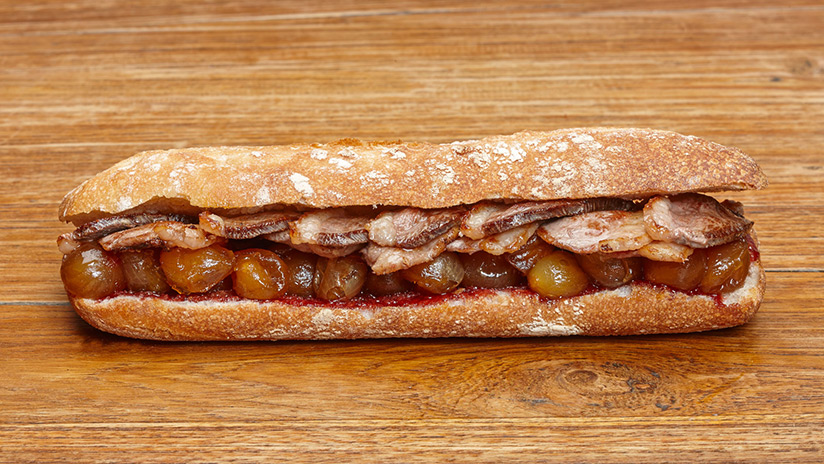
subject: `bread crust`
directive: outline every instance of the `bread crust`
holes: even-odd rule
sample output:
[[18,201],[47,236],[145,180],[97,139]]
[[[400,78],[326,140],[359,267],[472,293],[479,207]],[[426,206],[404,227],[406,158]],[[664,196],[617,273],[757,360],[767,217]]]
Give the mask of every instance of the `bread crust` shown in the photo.
[[720,296],[693,295],[641,282],[566,299],[548,300],[526,289],[477,289],[407,305],[381,305],[338,303],[291,304],[287,301],[225,300],[181,301],[148,296],[119,296],[98,300],[70,298],[79,315],[93,326],[101,330],[123,336],[156,340],[181,341],[317,339],[473,337],[509,337],[575,335],[622,335],[695,332],[736,326],[749,321],[760,306],[765,288],[765,273],[760,261],[754,261],[744,285],[734,292]]
[[254,147],[210,147],[144,152],[128,158],[81,184],[67,195],[60,206],[60,219],[79,225],[89,220],[129,211],[241,210],[252,211],[283,205],[311,208],[365,205],[395,205],[434,208],[473,203],[483,200],[539,200],[609,196],[638,197],[682,192],[757,189],[767,185],[766,178],[755,162],[741,151],[692,136],[650,129],[582,128],[545,132],[525,131],[514,134],[445,144],[387,142],[364,142],[350,139],[324,144]]

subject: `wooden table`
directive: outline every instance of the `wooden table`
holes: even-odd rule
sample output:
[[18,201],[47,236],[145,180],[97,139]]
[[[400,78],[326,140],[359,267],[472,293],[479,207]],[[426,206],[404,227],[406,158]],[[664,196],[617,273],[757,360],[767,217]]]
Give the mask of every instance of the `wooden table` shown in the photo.
[[[0,461],[203,462],[229,461],[480,462],[543,461],[578,462],[824,462],[824,104],[824,6],[818,1],[678,2],[674,1],[573,3],[466,1],[216,2],[0,1],[0,276]],[[87,177],[134,152],[146,149],[222,144],[272,144],[349,138],[447,141],[515,131],[593,125],[648,126],[698,135],[743,149],[761,163],[771,182],[769,190],[729,195],[744,202],[759,231],[769,284],[762,311],[745,327],[701,334],[600,339],[578,337],[505,340],[403,340],[267,343],[154,343],[110,336],[90,328],[73,313],[61,288],[56,236],[71,229],[55,219],[61,196]]]

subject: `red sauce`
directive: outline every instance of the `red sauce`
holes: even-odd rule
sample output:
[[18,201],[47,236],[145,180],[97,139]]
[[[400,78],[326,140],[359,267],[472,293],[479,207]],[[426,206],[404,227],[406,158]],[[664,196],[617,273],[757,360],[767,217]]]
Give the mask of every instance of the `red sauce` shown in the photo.
[[[353,309],[374,306],[410,306],[434,304],[449,300],[453,300],[487,294],[491,294],[499,290],[505,290],[535,294],[525,286],[501,289],[479,288],[463,288],[451,293],[441,294],[430,294],[414,291],[407,292],[386,296],[374,296],[366,294],[362,294],[347,300],[328,301],[320,298],[310,297],[286,296],[273,300],[259,300],[263,301],[279,301],[294,306],[328,306]],[[178,294],[161,294],[149,292],[142,292],[120,291],[104,298],[105,299],[126,296],[145,298],[156,298],[167,301],[176,302],[197,302],[210,301],[223,302],[240,301],[245,300],[230,291],[219,291],[197,294],[184,295]]]
[[755,262],[760,260],[760,251],[759,251],[752,235],[748,235],[745,237],[748,244],[750,254],[751,262]]
[[[499,289],[485,288],[461,288],[453,292],[442,294],[430,294],[414,291],[386,296],[375,296],[362,294],[347,300],[328,301],[313,297],[284,296],[275,300],[260,300],[261,302],[272,301],[279,301],[289,305],[298,307],[311,306],[321,306],[354,309],[367,308],[377,306],[417,306],[442,303],[446,301],[490,295],[499,291],[507,291],[512,293],[521,294],[538,295],[526,286],[517,286]],[[173,302],[202,302],[206,301],[221,302],[231,302],[245,300],[230,291],[218,291],[206,293],[186,295],[174,294],[162,294],[147,292],[120,291],[103,299],[127,296],[143,298],[158,298],[162,300]],[[721,294],[707,294],[697,289],[685,292],[662,284],[652,283],[643,279],[637,279],[626,285],[637,286],[646,286],[675,293],[683,293],[689,295],[703,295],[713,298],[717,305],[723,305]],[[591,285],[575,297],[593,294],[606,289],[595,285]],[[538,296],[541,301],[550,302],[551,298]]]

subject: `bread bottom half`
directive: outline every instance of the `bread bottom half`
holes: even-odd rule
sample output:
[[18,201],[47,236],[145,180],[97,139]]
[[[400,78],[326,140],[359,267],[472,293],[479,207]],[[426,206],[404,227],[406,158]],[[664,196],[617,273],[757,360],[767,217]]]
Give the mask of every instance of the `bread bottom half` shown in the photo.
[[78,314],[91,325],[101,330],[123,336],[145,339],[179,341],[395,338],[556,336],[561,335],[622,335],[695,332],[736,326],[749,321],[760,306],[765,289],[765,273],[760,261],[753,261],[744,285],[735,291],[717,296],[684,293],[638,281],[612,290],[602,290],[564,299],[548,300],[526,289],[474,289],[454,294],[409,301],[399,304],[386,299],[379,305],[367,301],[326,303],[314,300],[290,305],[290,300],[204,299],[193,301],[144,295],[121,295],[98,300],[69,297]]

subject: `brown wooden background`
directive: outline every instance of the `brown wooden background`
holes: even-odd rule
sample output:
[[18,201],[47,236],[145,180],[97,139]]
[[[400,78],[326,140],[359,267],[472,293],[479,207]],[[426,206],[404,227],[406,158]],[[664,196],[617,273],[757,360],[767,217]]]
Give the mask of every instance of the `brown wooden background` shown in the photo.
[[[211,462],[219,461],[490,462],[533,461],[592,462],[824,462],[824,90],[824,5],[819,1],[616,1],[563,3],[519,1],[244,1],[219,2],[2,0],[0,4],[0,418],[0,461]],[[56,221],[56,208],[63,194],[89,176],[138,150],[214,144],[270,144],[331,140],[344,137],[444,141],[517,131],[593,125],[644,126],[681,131],[742,148],[761,163],[771,182],[769,190],[733,195],[744,202],[761,238],[769,285],[761,313],[745,327],[703,334],[620,338],[167,344],[124,339],[94,331],[75,316],[62,291],[55,237],[70,228]]]

